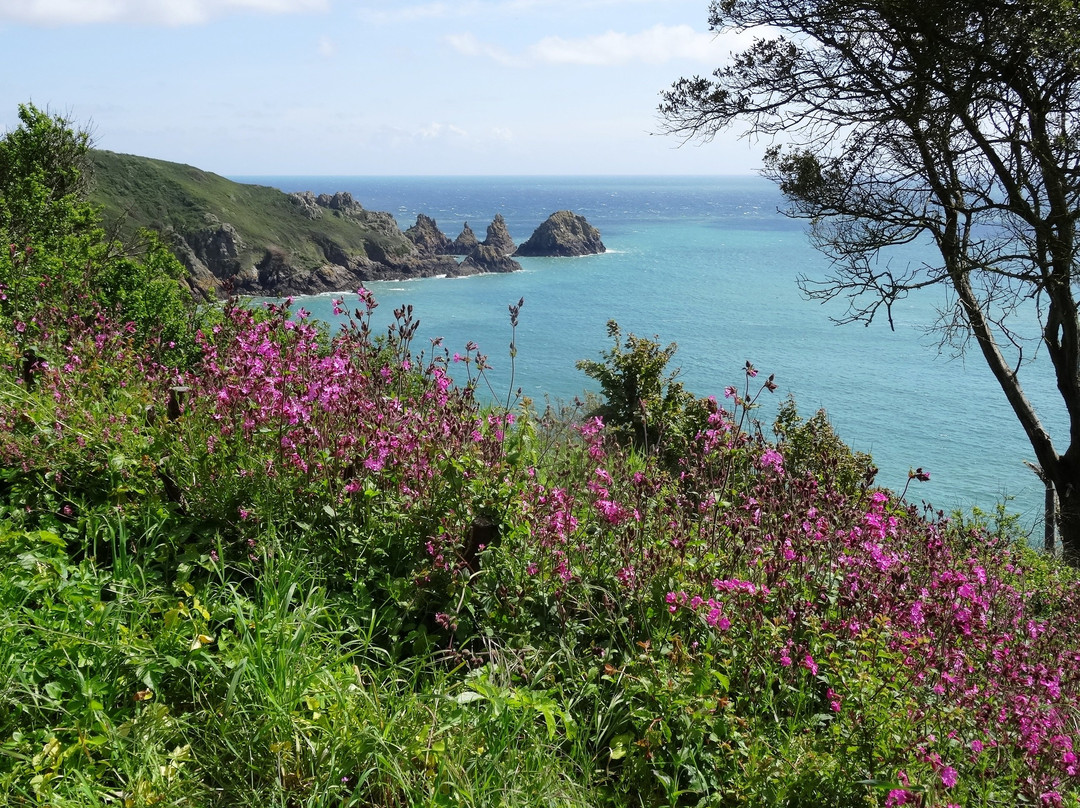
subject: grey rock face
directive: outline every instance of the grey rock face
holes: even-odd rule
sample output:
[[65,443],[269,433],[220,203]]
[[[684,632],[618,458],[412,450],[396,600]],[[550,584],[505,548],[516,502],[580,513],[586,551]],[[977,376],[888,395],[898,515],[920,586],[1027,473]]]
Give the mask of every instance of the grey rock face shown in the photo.
[[479,244],[477,236],[466,221],[461,232],[454,241],[452,247],[452,254],[457,255],[463,255],[467,256],[473,252]]
[[349,192],[337,192],[333,195],[321,194],[316,198],[316,202],[319,206],[343,213],[349,215],[358,213],[364,210],[361,204],[355,200]]
[[587,222],[584,217],[567,210],[555,212],[533,232],[531,237],[518,248],[513,255],[534,257],[567,256],[577,256],[603,253],[607,250],[601,240],[599,231]]
[[443,233],[439,229],[434,219],[423,214],[418,214],[416,223],[412,226],[405,230],[405,235],[417,248],[423,255],[440,255],[453,254],[454,243]]
[[493,221],[488,227],[483,246],[494,249],[500,254],[505,256],[512,255],[515,250],[515,245],[508,231],[502,214],[496,214]]
[[462,262],[461,267],[470,270],[475,270],[479,272],[510,272],[522,269],[520,264],[507,254],[503,253],[495,247],[481,244]]
[[305,217],[312,220],[318,219],[322,216],[322,212],[317,202],[316,196],[310,191],[289,194],[290,199],[298,206]]

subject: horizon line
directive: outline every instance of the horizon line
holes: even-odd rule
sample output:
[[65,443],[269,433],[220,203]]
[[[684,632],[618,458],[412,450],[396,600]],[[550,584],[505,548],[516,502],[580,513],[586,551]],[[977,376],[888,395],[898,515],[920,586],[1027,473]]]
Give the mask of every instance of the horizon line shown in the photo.
[[248,172],[237,173],[226,172],[222,176],[237,178],[280,177],[335,177],[362,177],[399,179],[406,178],[426,179],[439,178],[453,179],[468,178],[518,178],[541,179],[578,178],[719,178],[742,177],[760,177],[760,172],[720,173],[707,172],[697,173],[628,173],[622,172],[600,173],[514,173],[411,174],[379,173],[271,172],[254,173]]

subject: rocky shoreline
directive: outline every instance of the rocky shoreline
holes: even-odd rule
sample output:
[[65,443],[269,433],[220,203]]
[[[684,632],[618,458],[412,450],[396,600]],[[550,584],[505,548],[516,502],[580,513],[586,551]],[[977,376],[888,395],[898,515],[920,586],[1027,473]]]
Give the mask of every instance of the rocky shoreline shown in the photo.
[[329,237],[315,239],[324,260],[319,266],[304,268],[287,249],[271,244],[249,245],[235,226],[207,214],[205,228],[173,236],[174,249],[189,273],[192,290],[205,299],[231,294],[259,296],[307,295],[354,290],[366,282],[437,277],[460,277],[484,273],[520,271],[521,265],[513,256],[561,256],[595,254],[606,251],[598,230],[568,210],[552,214],[520,248],[515,245],[502,214],[496,214],[481,242],[467,221],[458,236],[451,240],[430,216],[419,214],[414,225],[402,232],[391,214],[367,210],[347,192],[317,195],[309,191],[287,194],[296,215],[312,221],[328,217],[343,218],[372,235],[363,239],[363,253],[346,249]]

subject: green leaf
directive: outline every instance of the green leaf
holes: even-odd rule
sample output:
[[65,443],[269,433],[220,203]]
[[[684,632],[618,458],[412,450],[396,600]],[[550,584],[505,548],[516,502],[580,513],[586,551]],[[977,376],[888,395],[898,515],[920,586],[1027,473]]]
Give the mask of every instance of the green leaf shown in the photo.
[[634,741],[634,735],[631,733],[623,733],[612,738],[609,748],[609,756],[611,760],[619,760],[626,756],[628,750],[628,746]]
[[62,548],[64,548],[66,545],[63,539],[53,531],[46,530],[42,530],[37,533],[39,540],[52,545]]

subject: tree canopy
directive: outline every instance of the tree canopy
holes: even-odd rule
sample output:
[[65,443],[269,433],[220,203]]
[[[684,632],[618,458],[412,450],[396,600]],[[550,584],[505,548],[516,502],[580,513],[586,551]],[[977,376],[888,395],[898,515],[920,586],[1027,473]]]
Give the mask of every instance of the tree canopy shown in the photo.
[[[1080,562],[1080,321],[1076,294],[1077,222],[1080,208],[1080,9],[1072,0],[719,0],[710,4],[709,23],[714,31],[760,29],[752,45],[710,76],[681,79],[664,93],[661,110],[672,133],[707,140],[733,123],[742,122],[748,134],[774,139],[765,156],[765,174],[777,182],[789,202],[789,214],[809,220],[812,242],[833,260],[829,278],[800,281],[810,298],[847,300],[846,322],[871,322],[910,292],[937,284],[948,289],[948,301],[937,324],[945,340],[962,350],[972,339],[1008,399],[1061,503],[1060,528],[1066,558]],[[1020,383],[1021,370],[1040,344],[1049,358],[1068,417],[1068,434],[1051,437]],[[916,242],[932,244],[939,260],[901,268],[877,259],[882,249]]]
[[54,115],[28,104],[19,106],[19,125],[0,137],[0,238],[7,247],[0,255],[0,323],[12,343],[5,345],[0,339],[0,354],[23,356],[43,350],[38,338],[45,333],[61,334],[63,321],[77,311],[83,317],[94,306],[115,311],[122,320],[132,323],[136,338],[142,342],[156,341],[175,361],[185,362],[195,354],[190,296],[180,283],[183,267],[155,234],[147,231],[126,243],[112,237],[102,228],[99,210],[88,201],[90,134],[62,115]]

